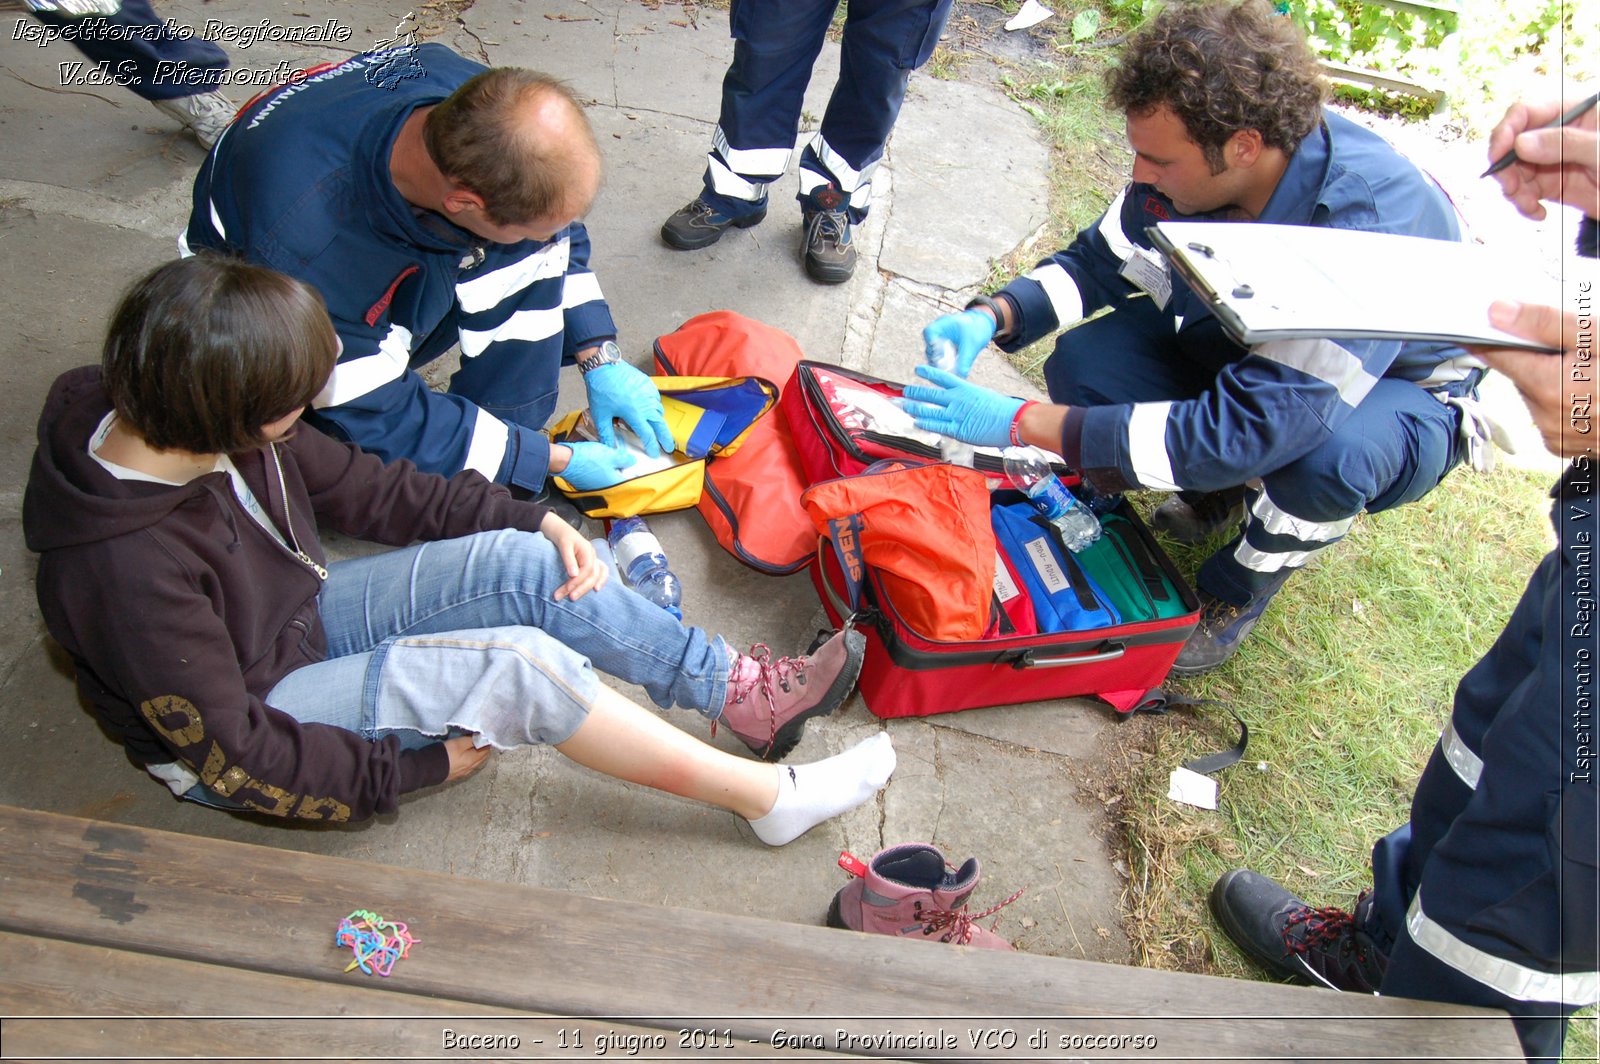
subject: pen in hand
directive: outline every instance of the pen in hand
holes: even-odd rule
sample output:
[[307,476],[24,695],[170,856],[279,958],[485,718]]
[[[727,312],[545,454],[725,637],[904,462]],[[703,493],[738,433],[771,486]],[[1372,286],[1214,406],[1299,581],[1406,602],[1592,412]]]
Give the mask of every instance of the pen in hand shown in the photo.
[[[1600,92],[1596,92],[1556,119],[1537,128],[1541,129],[1560,128],[1572,123],[1600,102]],[[1519,161],[1514,147],[1492,163],[1479,178],[1488,177],[1500,172]]]

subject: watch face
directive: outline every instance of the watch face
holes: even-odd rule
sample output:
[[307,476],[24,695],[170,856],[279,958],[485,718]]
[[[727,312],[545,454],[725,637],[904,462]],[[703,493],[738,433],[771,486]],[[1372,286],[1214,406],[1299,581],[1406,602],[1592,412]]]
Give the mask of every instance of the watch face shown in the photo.
[[603,342],[597,351],[578,362],[581,369],[586,372],[600,366],[621,361],[621,350],[618,344],[609,340]]

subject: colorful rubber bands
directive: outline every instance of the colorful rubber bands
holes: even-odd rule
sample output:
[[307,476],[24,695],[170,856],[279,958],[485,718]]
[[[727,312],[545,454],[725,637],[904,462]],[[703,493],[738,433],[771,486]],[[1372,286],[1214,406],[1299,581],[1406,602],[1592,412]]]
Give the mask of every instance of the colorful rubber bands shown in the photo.
[[386,919],[371,911],[358,909],[342,920],[336,932],[336,945],[351,948],[355,958],[344,970],[349,972],[359,967],[362,972],[368,975],[390,976],[396,963],[407,956],[411,947],[418,942],[408,932],[406,924]]

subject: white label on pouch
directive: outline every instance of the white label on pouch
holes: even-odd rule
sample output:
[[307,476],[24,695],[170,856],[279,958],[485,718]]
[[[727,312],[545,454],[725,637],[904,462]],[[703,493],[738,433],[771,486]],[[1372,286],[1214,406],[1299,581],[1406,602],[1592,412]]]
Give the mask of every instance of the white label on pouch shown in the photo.
[[1055,594],[1071,589],[1071,584],[1053,552],[1047,539],[1041,537],[1027,542],[1025,549],[1037,575],[1049,593]]
[[1172,285],[1170,271],[1164,258],[1158,253],[1135,246],[1132,254],[1120,267],[1119,274],[1148,294],[1160,309],[1165,309],[1171,297]]
[[1008,603],[1019,596],[1022,592],[1012,578],[1003,560],[997,550],[993,590],[995,595],[1001,603]]

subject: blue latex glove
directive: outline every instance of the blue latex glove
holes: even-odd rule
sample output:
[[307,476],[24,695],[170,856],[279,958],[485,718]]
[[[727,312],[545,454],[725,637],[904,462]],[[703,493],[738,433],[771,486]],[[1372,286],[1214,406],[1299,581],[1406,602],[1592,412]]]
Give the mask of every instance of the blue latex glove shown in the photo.
[[929,385],[918,384],[905,387],[898,404],[914,417],[917,427],[977,445],[1003,448],[1011,445],[1011,424],[1024,401],[968,382],[955,374],[927,365],[918,365],[915,370],[917,375],[933,383]]
[[632,365],[616,362],[597,367],[584,375],[590,413],[595,423],[600,442],[609,447],[616,445],[613,419],[621,419],[639,438],[647,456],[657,457],[664,451],[671,452],[675,445],[665,417],[659,392],[647,375]]
[[970,309],[960,313],[944,315],[931,323],[923,331],[926,358],[929,363],[937,363],[940,354],[939,347],[948,344],[954,346],[956,353],[955,373],[965,379],[977,358],[994,337],[997,327],[991,315],[977,309]]
[[558,474],[578,489],[586,491],[599,490],[616,484],[625,478],[620,471],[635,463],[635,456],[627,451],[592,442],[571,442],[563,445],[570,448],[572,453],[568,465]]

